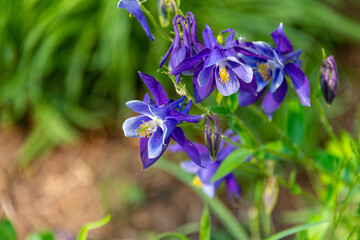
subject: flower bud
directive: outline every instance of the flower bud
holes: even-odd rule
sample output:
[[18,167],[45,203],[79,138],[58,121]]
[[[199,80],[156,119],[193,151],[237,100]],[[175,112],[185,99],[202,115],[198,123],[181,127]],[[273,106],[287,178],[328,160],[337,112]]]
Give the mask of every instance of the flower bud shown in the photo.
[[162,27],[166,27],[169,26],[171,20],[176,10],[177,6],[174,0],[158,0],[157,3],[158,8],[158,12],[160,23]]
[[264,191],[263,197],[263,201],[266,213],[269,214],[272,212],[276,204],[278,196],[279,190],[279,186],[278,186],[276,177],[274,177],[272,176],[267,179]]
[[335,60],[333,56],[330,56],[325,59],[322,64],[320,82],[322,92],[326,102],[330,105],[334,99],[338,90],[338,76],[337,65]]
[[212,114],[206,117],[204,127],[204,132],[205,144],[209,151],[213,159],[215,160],[217,155],[219,152],[221,140],[222,131],[220,125],[217,115],[212,113]]

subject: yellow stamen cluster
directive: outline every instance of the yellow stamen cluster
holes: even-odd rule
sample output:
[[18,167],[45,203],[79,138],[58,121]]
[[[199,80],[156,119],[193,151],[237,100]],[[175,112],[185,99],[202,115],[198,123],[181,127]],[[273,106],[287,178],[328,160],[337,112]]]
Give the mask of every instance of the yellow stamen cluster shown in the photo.
[[219,34],[217,37],[217,41],[221,44],[223,43],[223,36]]
[[227,82],[232,80],[230,78],[229,80],[229,75],[225,67],[220,67],[219,72],[219,76],[220,76],[219,80],[222,81],[220,82],[227,85]]
[[140,135],[142,139],[143,138],[150,138],[151,135],[156,129],[160,124],[160,121],[157,119],[153,119],[155,120],[147,121],[149,122],[142,121],[142,124],[140,124],[139,128],[134,131],[136,131],[136,135]]
[[272,77],[271,78],[271,73],[269,67],[269,65],[265,63],[259,63],[258,66],[258,71],[261,76],[262,77],[264,81],[270,81]]
[[202,187],[202,183],[199,177],[197,176],[195,176],[192,182],[194,186],[195,185],[197,187]]

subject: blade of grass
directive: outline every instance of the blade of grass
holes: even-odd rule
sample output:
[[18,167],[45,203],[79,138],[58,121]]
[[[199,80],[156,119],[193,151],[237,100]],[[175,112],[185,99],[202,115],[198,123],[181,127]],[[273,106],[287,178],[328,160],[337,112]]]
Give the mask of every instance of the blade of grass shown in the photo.
[[310,228],[316,226],[323,224],[329,221],[327,220],[326,220],[318,222],[309,224],[298,226],[291,228],[285,230],[275,234],[265,240],[276,240],[281,239],[285,237],[299,232]]
[[192,183],[192,176],[184,171],[179,167],[163,158],[161,158],[155,166],[160,169],[164,170],[186,184],[190,187],[207,203],[214,213],[233,237],[235,239],[248,240],[249,238],[248,234],[244,228],[241,224],[224,205],[219,199],[215,198],[210,198],[202,192],[200,188],[195,187]]
[[111,215],[107,215],[107,216],[100,220],[95,222],[85,224],[81,229],[77,238],[77,240],[86,240],[87,238],[88,231],[94,229],[99,228],[107,224],[111,219]]

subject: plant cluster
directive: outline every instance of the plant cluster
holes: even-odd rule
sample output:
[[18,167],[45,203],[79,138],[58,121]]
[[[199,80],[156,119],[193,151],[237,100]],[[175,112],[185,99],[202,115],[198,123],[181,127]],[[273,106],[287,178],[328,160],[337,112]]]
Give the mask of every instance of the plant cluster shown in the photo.
[[[190,186],[202,196],[206,204],[201,222],[200,239],[210,239],[210,218],[207,206],[208,204],[235,239],[249,239],[249,231],[253,239],[279,239],[296,233],[296,239],[338,239],[344,231],[348,240],[353,238],[359,231],[356,224],[348,222],[356,217],[350,209],[356,209],[357,170],[359,166],[359,143],[347,133],[341,140],[337,137],[327,119],[319,100],[321,90],[326,101],[330,106],[337,93],[339,76],[334,56],[327,57],[323,49],[323,62],[314,89],[310,95],[309,80],[301,68],[302,64],[300,58],[301,50],[296,50],[284,31],[282,23],[270,34],[275,45],[262,41],[249,41],[237,36],[235,29],[225,29],[216,36],[210,26],[206,24],[199,38],[195,17],[192,12],[183,13],[179,7],[179,1],[165,0],[158,0],[159,17],[162,26],[170,24],[172,15],[173,37],[164,32],[147,9],[138,0],[121,0],[117,6],[126,10],[139,21],[150,40],[155,41],[145,17],[144,12],[162,36],[171,42],[171,46],[165,54],[160,64],[160,69],[165,68],[164,74],[171,79],[180,98],[176,100],[170,99],[161,84],[154,78],[149,75],[139,72],[141,78],[153,96],[153,100],[147,93],[142,101],[135,100],[125,103],[128,107],[140,115],[126,120],[123,125],[125,136],[140,138],[140,154],[144,169],[154,164],[167,150],[185,152],[192,161],[182,161],[179,167],[163,159],[155,165],[169,172]],[[289,189],[294,193],[318,204],[321,213],[308,214],[307,219],[299,222],[306,223],[272,235],[274,228],[271,222],[271,214],[276,204],[280,185]],[[241,191],[238,181],[237,170],[255,175],[255,185],[254,207],[249,216],[247,229],[235,218],[229,212],[215,196],[222,182],[225,182],[229,199],[234,203],[241,200]],[[326,131],[330,136],[333,149],[324,150],[322,158],[310,156],[302,150],[299,144],[304,135],[304,113],[311,104],[315,107]],[[261,143],[236,113],[239,107],[247,108],[278,134],[278,141]],[[276,172],[276,163],[269,159],[284,160],[292,160],[297,163],[302,163],[316,194],[305,190],[296,183],[296,171],[290,172],[289,179]],[[292,88],[296,93],[300,102],[291,100],[288,107],[289,115],[289,131],[285,132],[272,121],[272,117],[282,104],[287,94]],[[204,134],[204,143],[190,141],[186,135],[186,128],[201,128]],[[186,239],[187,237],[178,233],[161,234],[159,239],[165,236]],[[187,88],[184,78],[192,78],[192,89]],[[193,104],[197,107],[199,114],[189,114]],[[206,106],[212,96],[218,105]],[[261,98],[261,111],[256,104]],[[331,190],[324,189],[324,186],[332,186]],[[332,152],[335,148],[337,152],[336,157]],[[175,140],[175,144],[170,144],[171,139]],[[228,130],[222,130],[224,124]]]

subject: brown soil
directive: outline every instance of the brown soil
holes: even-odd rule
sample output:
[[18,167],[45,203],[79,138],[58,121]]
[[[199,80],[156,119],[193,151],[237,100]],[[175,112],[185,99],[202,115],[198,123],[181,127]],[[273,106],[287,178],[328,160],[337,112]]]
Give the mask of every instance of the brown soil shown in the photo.
[[112,137],[103,132],[90,133],[73,146],[62,146],[48,155],[42,157],[24,171],[16,170],[16,153],[26,137],[18,130],[4,126],[0,131],[0,216],[6,216],[14,223],[20,239],[24,239],[27,234],[36,230],[51,229],[58,233],[58,239],[66,239],[65,234],[75,237],[83,224],[101,219],[109,212],[112,216],[112,220],[107,226],[90,232],[90,236],[97,239],[146,239],[149,232],[160,232],[173,230],[187,222],[199,221],[202,209],[201,201],[191,190],[163,172],[154,168],[144,171],[141,166],[136,139],[124,139],[120,137]]

